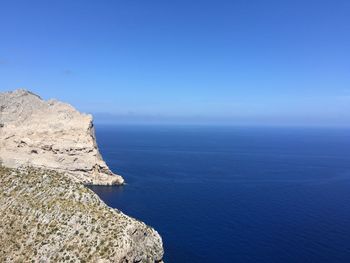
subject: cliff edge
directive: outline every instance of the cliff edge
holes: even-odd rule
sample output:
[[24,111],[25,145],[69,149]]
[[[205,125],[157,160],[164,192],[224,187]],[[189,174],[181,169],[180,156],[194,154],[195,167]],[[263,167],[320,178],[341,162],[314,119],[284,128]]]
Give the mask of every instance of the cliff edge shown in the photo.
[[85,184],[104,185],[119,185],[124,183],[123,177],[112,173],[102,158],[97,147],[92,119],[91,115],[80,113],[70,105],[54,100],[44,101],[38,96],[26,90],[16,90],[12,92],[0,93],[0,162],[3,166],[12,168],[25,167],[40,167],[65,173],[74,180]]
[[95,138],[91,115],[81,114],[70,105],[53,100],[45,101],[38,96],[26,90],[17,90],[13,92],[0,93],[0,262],[82,262],[101,263],[116,262],[120,263],[137,262],[153,263],[162,262],[163,252],[162,239],[154,229],[139,221],[124,214],[118,210],[109,207],[93,192],[82,184],[108,185],[123,184],[123,178],[111,172],[99,153]]

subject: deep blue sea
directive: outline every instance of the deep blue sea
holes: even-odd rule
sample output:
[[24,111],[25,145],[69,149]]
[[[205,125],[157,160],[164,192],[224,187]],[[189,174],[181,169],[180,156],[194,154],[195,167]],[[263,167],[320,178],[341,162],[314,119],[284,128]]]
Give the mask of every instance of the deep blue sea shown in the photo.
[[109,205],[143,221],[152,226],[161,234],[164,243],[166,263],[178,263],[232,262],[239,263],[309,262],[322,263],[350,262],[350,130],[335,128],[286,128],[175,126],[107,126],[97,125],[97,139],[102,155],[113,171],[124,176],[128,184],[123,187],[92,187],[95,192]]

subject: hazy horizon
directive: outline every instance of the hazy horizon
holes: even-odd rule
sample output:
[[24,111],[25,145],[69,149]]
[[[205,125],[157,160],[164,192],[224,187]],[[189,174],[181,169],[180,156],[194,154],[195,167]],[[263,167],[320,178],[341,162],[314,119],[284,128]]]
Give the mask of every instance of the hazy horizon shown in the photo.
[[69,103],[82,111],[94,114],[97,123],[134,123],[249,125],[273,125],[350,126],[350,118],[350,1],[300,1],[190,1],[163,2],[159,1],[135,1],[131,2],[113,1],[80,1],[49,2],[41,1],[13,1],[0,4],[0,29],[2,33],[0,45],[0,92],[22,88],[30,90],[46,99],[55,98]]

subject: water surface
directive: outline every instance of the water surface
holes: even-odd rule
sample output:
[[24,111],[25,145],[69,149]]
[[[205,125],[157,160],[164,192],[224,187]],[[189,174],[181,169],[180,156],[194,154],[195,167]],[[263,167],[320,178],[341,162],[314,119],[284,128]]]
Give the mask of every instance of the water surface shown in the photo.
[[166,263],[185,262],[197,263],[210,262],[350,262],[350,130],[341,129],[313,128],[197,127],[185,126],[107,126],[97,125],[97,138],[101,153],[113,171],[123,175],[129,185],[122,187],[91,187],[108,204],[155,227],[162,236],[166,253],[165,257]]

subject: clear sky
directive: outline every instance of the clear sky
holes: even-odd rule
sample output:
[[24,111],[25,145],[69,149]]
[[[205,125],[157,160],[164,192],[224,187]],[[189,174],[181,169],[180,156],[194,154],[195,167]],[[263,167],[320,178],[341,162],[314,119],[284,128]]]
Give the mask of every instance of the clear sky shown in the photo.
[[71,103],[81,110],[95,114],[98,121],[250,124],[301,124],[350,125],[350,0],[233,0],[229,1],[209,0],[146,1],[142,0],[95,0],[26,1],[6,0],[0,2],[0,91],[25,88],[37,93],[46,99],[54,97]]

